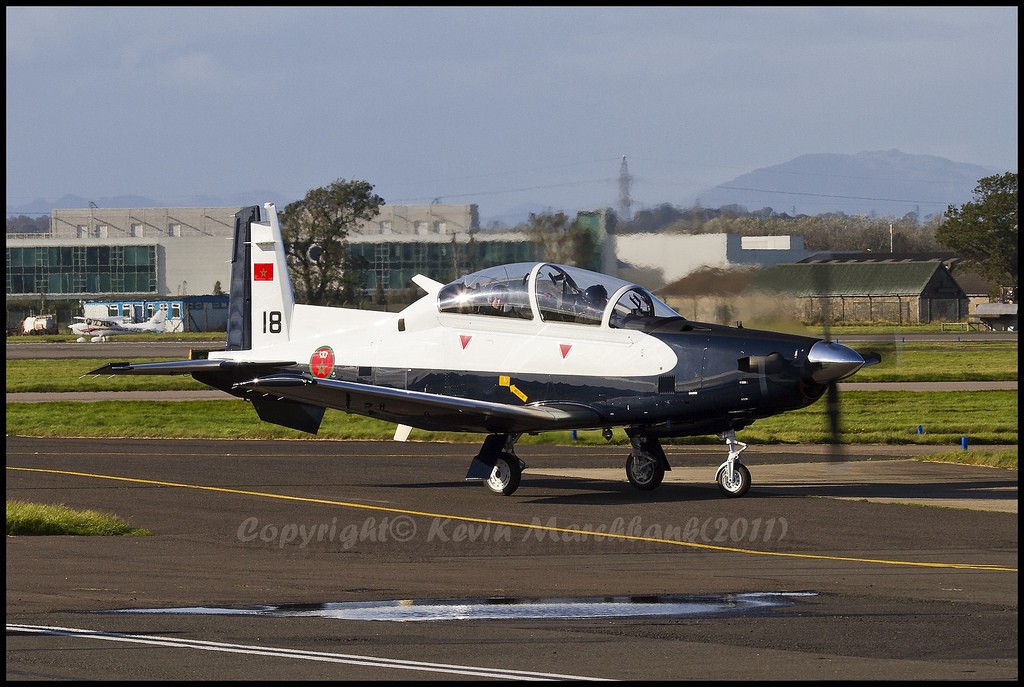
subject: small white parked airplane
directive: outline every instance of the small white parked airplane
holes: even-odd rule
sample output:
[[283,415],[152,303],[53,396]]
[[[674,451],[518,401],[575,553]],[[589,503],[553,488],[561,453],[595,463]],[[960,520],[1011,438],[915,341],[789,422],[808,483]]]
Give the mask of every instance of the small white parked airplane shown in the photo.
[[83,342],[89,339],[94,342],[108,341],[114,335],[149,333],[161,333],[166,331],[166,308],[160,307],[149,320],[141,323],[132,323],[128,317],[89,317],[75,316],[79,321],[68,326],[73,333],[79,335],[78,341]]

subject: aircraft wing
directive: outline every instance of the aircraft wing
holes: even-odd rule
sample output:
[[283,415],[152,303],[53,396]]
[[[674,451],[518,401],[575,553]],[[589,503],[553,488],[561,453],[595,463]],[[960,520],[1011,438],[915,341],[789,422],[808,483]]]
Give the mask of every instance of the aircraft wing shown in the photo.
[[315,379],[307,375],[287,374],[271,374],[233,385],[232,392],[245,391],[258,393],[266,400],[273,399],[335,409],[429,430],[450,430],[453,425],[470,432],[503,433],[519,433],[600,426],[601,417],[594,409],[582,404],[513,405],[336,380]]

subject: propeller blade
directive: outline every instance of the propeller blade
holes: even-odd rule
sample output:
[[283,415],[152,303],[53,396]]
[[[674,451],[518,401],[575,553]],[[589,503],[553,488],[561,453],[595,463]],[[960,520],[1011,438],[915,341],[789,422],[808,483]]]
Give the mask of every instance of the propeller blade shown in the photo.
[[819,263],[812,266],[812,276],[816,291],[820,300],[823,336],[825,342],[832,342],[830,331],[831,325],[831,294],[828,271],[830,266],[824,263]]
[[826,411],[828,423],[828,436],[827,441],[831,444],[841,444],[840,405],[838,386],[837,382],[832,382],[827,386],[826,405]]
[[830,331],[831,320],[830,309],[830,299],[826,296],[823,301],[822,306],[823,332],[823,337],[826,342],[832,342]]
[[876,352],[868,352],[863,355],[865,367],[881,363],[881,354]]
[[817,265],[814,273],[816,289],[821,300],[821,312],[824,341],[813,345],[807,359],[817,364],[817,369],[811,376],[815,381],[826,384],[826,411],[828,436],[826,442],[829,448],[829,460],[835,463],[843,460],[840,414],[840,403],[838,385],[839,380],[848,377],[864,366],[880,362],[881,357],[874,353],[868,360],[855,351],[833,341],[831,334],[831,302],[832,294],[829,271],[831,266],[826,261]]
[[837,462],[842,460],[841,442],[840,403],[838,383],[834,381],[827,385],[826,402],[826,411],[828,427],[828,435],[826,442],[829,447],[829,457],[832,462]]

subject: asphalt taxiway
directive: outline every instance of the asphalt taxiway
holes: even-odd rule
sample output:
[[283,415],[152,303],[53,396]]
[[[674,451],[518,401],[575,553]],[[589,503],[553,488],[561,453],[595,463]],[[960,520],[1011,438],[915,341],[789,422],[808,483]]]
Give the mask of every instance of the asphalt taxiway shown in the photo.
[[[668,447],[673,469],[658,490],[637,492],[624,479],[625,448],[522,446],[518,452],[528,465],[519,491],[505,498],[463,479],[476,445],[396,442],[43,439],[7,436],[7,498],[112,512],[153,534],[139,537],[7,537],[7,680],[309,679],[368,680],[536,679],[1013,680],[1017,678],[1017,472],[918,461],[903,448],[847,446],[844,462],[830,462],[818,447],[750,447],[744,454],[754,485],[742,499],[724,498],[712,481],[725,447]],[[407,611],[423,605],[445,608],[441,620],[375,615],[382,608]],[[605,602],[625,600],[633,613],[586,613]],[[540,617],[528,611],[552,599],[571,610]],[[479,615],[480,607],[507,606],[501,618]],[[679,612],[655,614],[663,601],[677,602]]]

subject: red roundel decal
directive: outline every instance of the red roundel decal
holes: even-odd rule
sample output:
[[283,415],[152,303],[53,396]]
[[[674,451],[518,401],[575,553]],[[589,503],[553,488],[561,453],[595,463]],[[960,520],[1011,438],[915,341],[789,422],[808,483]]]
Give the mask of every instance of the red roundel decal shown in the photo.
[[333,350],[328,346],[320,346],[311,356],[309,365],[311,374],[315,377],[323,379],[329,377],[332,372],[335,360]]

